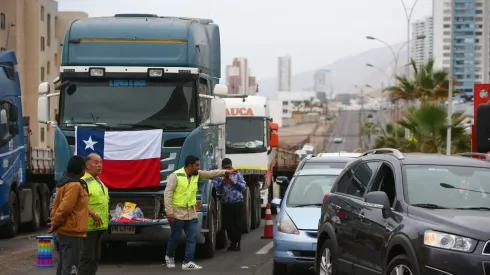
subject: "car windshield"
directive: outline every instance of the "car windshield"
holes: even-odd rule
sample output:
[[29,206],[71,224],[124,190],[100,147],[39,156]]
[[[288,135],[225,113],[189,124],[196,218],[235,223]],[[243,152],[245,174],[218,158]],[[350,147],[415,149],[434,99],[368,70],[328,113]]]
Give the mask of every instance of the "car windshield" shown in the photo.
[[266,145],[264,140],[265,134],[265,118],[261,117],[227,117],[226,124],[226,154],[249,153],[258,153],[267,151]]
[[483,168],[452,166],[418,165],[405,165],[404,170],[408,195],[408,203],[413,205],[418,204],[432,205],[436,207],[451,208],[455,208],[490,207],[490,168]]
[[94,81],[70,82],[76,89],[72,95],[65,90],[62,95],[62,101],[60,123],[61,128],[70,128],[76,126],[98,126],[102,125],[106,127],[126,129],[159,128],[167,130],[188,131],[196,128],[196,112],[195,85],[194,81],[182,82],[162,82],[142,80],[108,80]]
[[346,166],[347,162],[306,162],[303,167],[302,169],[326,169],[330,168],[335,169],[342,169]]
[[336,175],[299,175],[294,178],[294,180],[290,189],[287,201],[287,206],[292,207],[306,205],[311,205],[313,206],[322,204],[323,198],[326,193],[329,193],[334,183],[338,176]]

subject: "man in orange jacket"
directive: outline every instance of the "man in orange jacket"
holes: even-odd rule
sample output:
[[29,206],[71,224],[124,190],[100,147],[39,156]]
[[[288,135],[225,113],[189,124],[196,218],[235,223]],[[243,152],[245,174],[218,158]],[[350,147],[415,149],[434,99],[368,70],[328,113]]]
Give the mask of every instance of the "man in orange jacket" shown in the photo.
[[68,163],[67,170],[56,185],[56,193],[51,211],[51,226],[48,232],[50,233],[55,232],[59,250],[59,256],[56,275],[67,275],[78,274],[78,270],[82,245],[82,241],[86,236],[88,225],[88,192],[87,185],[79,179],[85,174],[85,161],[83,157],[77,156],[73,156]]

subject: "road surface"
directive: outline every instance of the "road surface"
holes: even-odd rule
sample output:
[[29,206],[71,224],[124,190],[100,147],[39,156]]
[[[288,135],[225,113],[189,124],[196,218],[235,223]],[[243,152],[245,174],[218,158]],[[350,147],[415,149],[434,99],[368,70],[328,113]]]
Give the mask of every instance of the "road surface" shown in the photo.
[[[262,227],[242,236],[242,251],[238,252],[230,252],[223,250],[217,251],[214,258],[210,259],[197,258],[196,262],[203,266],[203,270],[197,271],[198,274],[215,275],[223,274],[224,275],[234,274],[241,275],[268,275],[272,274],[272,252],[273,248],[271,239],[262,239],[264,222],[262,222]],[[101,265],[97,274],[117,274],[121,275],[132,274],[182,274],[186,272],[181,270],[179,265],[182,261],[182,257],[177,257],[177,269],[167,269],[164,265],[165,247],[162,245],[140,244],[130,245],[127,250],[111,251],[110,260],[104,261]],[[35,268],[36,254],[36,244],[35,239],[23,237],[22,238],[7,240],[0,240],[0,246],[6,246],[18,243],[17,254],[11,255],[12,250],[8,253],[0,251],[0,274],[5,275],[29,274],[44,275],[51,275],[55,273],[55,268]],[[294,274],[313,275],[313,273],[303,269],[291,270],[290,274]],[[183,255],[183,251],[180,251],[180,255]]]
[[[359,119],[360,111],[352,111],[341,111],[339,114],[338,120],[334,129],[331,142],[329,146],[328,152],[335,152],[344,151],[351,152],[359,148]],[[338,137],[343,139],[343,143],[333,143],[333,138]]]

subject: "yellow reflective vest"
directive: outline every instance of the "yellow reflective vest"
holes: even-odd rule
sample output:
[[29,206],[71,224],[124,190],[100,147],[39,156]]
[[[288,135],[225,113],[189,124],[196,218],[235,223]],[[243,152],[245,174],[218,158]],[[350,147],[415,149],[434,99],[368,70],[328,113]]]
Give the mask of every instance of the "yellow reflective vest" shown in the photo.
[[198,188],[199,175],[191,176],[190,183],[189,182],[187,175],[183,167],[180,169],[175,171],[174,173],[177,179],[177,184],[173,194],[172,206],[176,208],[182,208],[191,207],[196,205],[196,196]]
[[99,214],[101,218],[103,223],[98,227],[96,227],[93,218],[89,215],[88,227],[88,231],[108,230],[109,220],[109,198],[108,189],[103,182],[99,178],[95,179],[92,175],[87,172],[81,179],[87,183],[89,196],[89,200],[88,207]]

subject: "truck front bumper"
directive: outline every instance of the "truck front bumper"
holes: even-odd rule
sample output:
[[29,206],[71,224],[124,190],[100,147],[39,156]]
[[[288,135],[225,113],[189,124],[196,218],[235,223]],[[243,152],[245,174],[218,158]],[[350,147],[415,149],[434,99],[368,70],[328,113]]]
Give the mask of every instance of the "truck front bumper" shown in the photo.
[[[170,225],[169,223],[163,224],[141,223],[115,223],[111,222],[109,226],[109,230],[104,234],[102,241],[107,242],[119,241],[134,242],[164,242],[169,240],[171,232]],[[206,220],[207,216],[207,213],[197,212],[198,218],[198,232],[196,236],[196,240],[198,244],[205,244],[205,235],[209,230],[203,228],[203,220]],[[135,230],[134,234],[111,233],[113,226],[134,226]],[[182,232],[181,240],[185,240],[185,234],[186,233]]]

